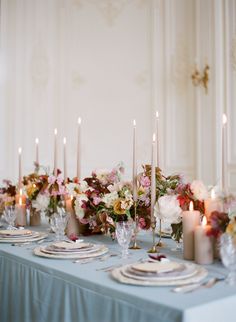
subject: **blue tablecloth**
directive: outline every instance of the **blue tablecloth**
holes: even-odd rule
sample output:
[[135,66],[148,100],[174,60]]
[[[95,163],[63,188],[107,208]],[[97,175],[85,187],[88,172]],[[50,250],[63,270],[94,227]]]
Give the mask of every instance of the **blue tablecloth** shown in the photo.
[[[188,294],[177,294],[170,291],[172,287],[141,287],[121,284],[112,279],[108,273],[95,269],[121,262],[119,257],[110,258],[105,262],[96,261],[86,264],[76,264],[69,260],[60,260],[43,258],[34,256],[28,245],[20,247],[9,244],[0,244],[0,322],[135,322],[212,322],[236,322],[236,287],[231,287],[220,281],[211,289],[204,289]],[[151,237],[149,233],[141,233],[139,237],[143,249],[138,251],[131,251],[132,255],[128,263],[147,256],[146,250],[151,246]],[[104,243],[113,250],[118,250],[118,245],[108,237],[104,236],[85,237],[85,239]],[[219,262],[207,267],[211,276],[217,276],[227,273]],[[180,253],[174,253],[169,249],[174,246],[171,240],[165,239],[167,246],[161,251],[169,256],[182,258]]]

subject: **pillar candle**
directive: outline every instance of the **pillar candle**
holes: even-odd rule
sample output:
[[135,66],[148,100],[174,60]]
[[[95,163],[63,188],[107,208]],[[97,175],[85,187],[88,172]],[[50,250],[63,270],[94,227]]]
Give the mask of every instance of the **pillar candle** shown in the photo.
[[79,116],[78,121],[78,126],[77,143],[77,177],[80,181],[81,173],[81,119]]
[[19,200],[21,197],[21,202],[24,206],[26,203],[26,197],[23,193],[22,189],[20,188],[19,192],[20,193],[16,194],[15,199],[15,203],[18,204],[19,204]]
[[19,177],[18,181],[19,189],[22,185],[22,149],[23,148],[19,147],[18,152],[18,165]]
[[225,114],[223,114],[222,121],[222,173],[221,177],[222,175],[221,181],[222,179],[222,190],[223,192],[227,192],[227,155],[227,134],[226,130],[227,130],[226,126],[227,122],[227,118]]
[[22,196],[19,197],[19,202],[16,206],[16,222],[15,220],[16,226],[26,226],[26,205],[22,203]]
[[211,237],[207,236],[207,230],[211,228],[209,227],[211,226],[207,225],[207,220],[205,216],[203,218],[202,224],[195,227],[194,235],[194,239],[195,261],[198,264],[204,265],[213,263],[213,245]]
[[67,174],[67,162],[66,147],[66,138],[64,137],[63,141],[64,147],[63,151],[64,165],[64,179],[66,182],[68,177]]
[[199,225],[200,221],[200,212],[193,209],[193,202],[190,202],[189,210],[187,211],[183,211],[183,216],[182,220],[183,224],[183,253],[184,259],[193,260],[194,258],[194,231],[196,226]]
[[160,154],[159,148],[160,150],[159,143],[160,140],[159,135],[159,114],[157,110],[156,113],[156,142],[157,158],[157,166],[160,167],[160,156],[159,152]]
[[35,142],[36,154],[35,161],[38,165],[39,163],[39,139],[37,138],[36,137]]
[[151,171],[151,223],[154,223],[155,221],[154,212],[154,208],[156,201],[156,168],[156,141],[155,134],[153,134],[152,149],[152,154]]
[[78,236],[79,234],[79,222],[76,218],[73,206],[73,196],[71,195],[70,197],[66,197],[65,202],[66,212],[69,213],[69,217],[67,225],[66,233],[69,238],[70,238],[71,235],[75,235]]
[[55,127],[54,134],[54,171],[53,169],[54,173],[54,176],[57,176],[57,130]]
[[214,189],[212,189],[211,192],[211,198],[205,199],[204,203],[205,213],[208,222],[210,217],[210,216],[213,211],[217,211],[222,212],[223,210],[223,204],[221,200],[217,197],[216,197]]
[[137,167],[136,150],[136,122],[134,119],[133,124],[133,198],[136,203],[137,200]]

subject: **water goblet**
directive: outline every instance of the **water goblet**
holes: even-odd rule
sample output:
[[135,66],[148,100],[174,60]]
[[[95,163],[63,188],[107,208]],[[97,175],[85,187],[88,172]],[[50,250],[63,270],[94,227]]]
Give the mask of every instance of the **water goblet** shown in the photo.
[[223,265],[227,268],[228,268],[229,272],[227,277],[225,281],[230,285],[235,285],[236,283],[236,239],[232,236],[226,233],[221,236],[220,241],[220,253]]
[[126,259],[128,256],[128,250],[132,235],[134,230],[134,226],[133,222],[129,221],[122,221],[116,223],[116,234],[117,240],[122,249],[122,256],[121,254],[122,259]]
[[4,215],[5,219],[8,224],[8,225],[7,229],[10,230],[15,229],[14,224],[15,224],[16,214],[15,207],[13,206],[7,206],[6,208],[5,206]]
[[56,236],[56,240],[62,240],[64,238],[65,234],[65,229],[67,224],[68,218],[67,214],[65,212],[64,214],[60,213],[61,214],[54,214],[53,218],[52,219],[52,224],[54,225],[54,229]]

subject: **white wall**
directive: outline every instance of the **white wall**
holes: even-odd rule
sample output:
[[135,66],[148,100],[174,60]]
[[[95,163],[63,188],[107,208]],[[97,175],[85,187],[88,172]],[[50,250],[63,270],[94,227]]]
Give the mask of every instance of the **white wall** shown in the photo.
[[[83,118],[82,175],[87,175],[96,167],[111,167],[124,160],[128,173],[131,173],[132,155],[132,120],[136,118],[138,127],[138,152],[139,164],[150,161],[150,146],[155,110],[158,109],[160,116],[160,138],[161,156],[160,165],[167,174],[175,172],[185,173],[188,178],[201,178],[208,184],[215,184],[221,178],[221,142],[220,129],[222,111],[227,112],[229,119],[229,155],[227,167],[231,189],[236,189],[236,152],[234,144],[236,117],[235,107],[236,41],[236,0],[58,0],[1,0],[0,61],[1,74],[0,81],[0,147],[2,152],[0,159],[0,178],[17,176],[17,147],[22,144],[24,155],[24,172],[33,170],[34,140],[37,135],[40,140],[40,161],[46,165],[53,165],[53,128],[58,127],[60,139],[67,136],[69,176],[75,175],[76,141],[76,124],[78,115]],[[209,91],[207,96],[202,88],[192,86],[191,74],[196,61],[201,71],[207,61],[210,66],[210,76]],[[62,155],[58,164],[62,167]]]

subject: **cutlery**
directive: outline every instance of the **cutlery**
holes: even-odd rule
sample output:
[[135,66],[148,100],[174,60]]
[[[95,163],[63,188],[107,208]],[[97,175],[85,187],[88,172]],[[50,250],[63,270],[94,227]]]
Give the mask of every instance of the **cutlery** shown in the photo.
[[112,253],[111,254],[107,254],[100,256],[92,258],[82,259],[78,259],[73,261],[73,263],[85,264],[90,262],[92,261],[101,260],[99,261],[104,261],[111,257],[119,256],[117,255],[119,254]]
[[177,287],[171,290],[172,292],[179,293],[189,293],[202,288],[210,288],[214,286],[217,282],[222,281],[226,278],[223,277],[221,278],[212,278],[207,281],[203,283],[196,283],[188,285],[184,285],[184,286]]

